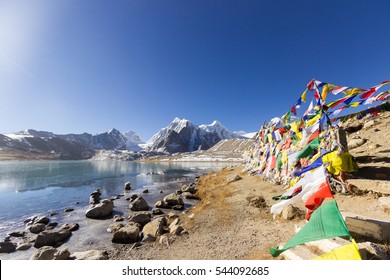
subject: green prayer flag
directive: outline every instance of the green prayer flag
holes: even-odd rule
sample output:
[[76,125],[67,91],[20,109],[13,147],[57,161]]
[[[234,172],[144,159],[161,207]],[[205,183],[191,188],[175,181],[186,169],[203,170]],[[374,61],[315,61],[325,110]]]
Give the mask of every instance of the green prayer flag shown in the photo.
[[313,153],[319,146],[320,145],[320,141],[319,136],[312,141],[297,155],[297,159],[306,158],[310,157]]
[[294,236],[286,243],[282,249],[278,249],[278,245],[277,247],[270,248],[271,256],[276,257],[285,251],[291,248],[308,242],[342,236],[350,236],[350,234],[338,208],[337,204],[335,200],[331,201],[331,202],[321,205],[318,209],[314,211],[308,223]]

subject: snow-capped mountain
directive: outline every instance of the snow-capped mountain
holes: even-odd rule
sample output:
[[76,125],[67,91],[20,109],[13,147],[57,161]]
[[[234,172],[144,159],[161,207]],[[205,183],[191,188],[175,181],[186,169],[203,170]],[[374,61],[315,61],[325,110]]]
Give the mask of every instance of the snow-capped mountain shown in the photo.
[[129,131],[123,134],[126,139],[126,146],[127,150],[133,151],[137,151],[141,150],[141,148],[139,144],[143,144],[144,143],[136,132],[132,131]]
[[216,121],[209,125],[203,125],[197,126],[188,120],[185,119],[175,118],[167,127],[162,129],[151,138],[145,145],[146,150],[172,153],[183,152],[190,152],[198,150],[205,150],[210,148],[222,139],[241,138],[242,137],[226,129],[220,122]]
[[19,155],[23,158],[25,157],[55,159],[85,159],[90,158],[95,154],[95,150],[120,150],[139,151],[141,148],[137,145],[143,142],[136,133],[129,131],[125,135],[116,129],[112,129],[108,132],[100,133],[94,135],[86,133],[80,134],[67,134],[61,135],[50,132],[29,129],[19,132],[6,134],[4,135],[0,134],[0,150],[4,154],[6,153],[10,155],[15,154]]

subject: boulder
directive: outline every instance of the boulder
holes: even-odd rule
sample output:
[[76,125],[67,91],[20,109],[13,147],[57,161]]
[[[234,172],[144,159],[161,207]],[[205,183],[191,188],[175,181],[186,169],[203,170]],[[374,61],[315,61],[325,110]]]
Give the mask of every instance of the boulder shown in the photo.
[[13,243],[8,240],[3,240],[5,241],[0,242],[0,253],[10,253],[16,250],[16,246],[17,247],[15,243]]
[[124,227],[113,233],[112,238],[112,242],[114,243],[118,243],[125,244],[134,243],[137,241],[139,233],[139,227],[131,223],[130,223]]
[[377,123],[376,122],[375,120],[370,120],[366,122],[363,127],[366,128],[368,128],[373,126]]
[[32,244],[31,243],[23,242],[25,243],[21,243],[17,245],[16,250],[18,251],[22,251],[30,249],[32,246]]
[[101,202],[101,203],[94,205],[89,209],[87,210],[86,215],[87,218],[96,219],[101,219],[111,215],[113,210],[114,204],[112,201],[106,199]]
[[157,208],[153,208],[152,211],[152,215],[163,215],[164,213],[161,209]]
[[165,230],[164,228],[167,226],[167,221],[165,217],[158,217],[153,220],[145,225],[142,231],[145,237],[148,234],[154,237],[164,234]]
[[32,216],[28,218],[24,221],[25,224],[32,223],[33,223],[38,216],[36,215],[34,216]]
[[34,224],[28,227],[28,230],[32,233],[37,234],[45,230],[46,226],[45,224],[37,223],[35,224]]
[[89,203],[92,204],[96,204],[100,203],[101,195],[101,193],[97,191],[96,191],[92,193],[91,192]]
[[115,223],[117,224],[112,224],[105,230],[110,233],[114,233],[120,229],[124,227],[124,224],[120,223]]
[[365,139],[359,138],[355,138],[357,139],[351,139],[348,143],[348,149],[353,149],[361,146],[367,142],[367,140]]
[[184,205],[175,205],[171,208],[174,210],[180,211],[184,210]]
[[124,218],[123,217],[119,215],[115,215],[113,218],[114,223],[115,222],[119,222],[124,221]]
[[144,212],[140,212],[134,213],[130,216],[129,217],[129,221],[140,224],[142,226],[150,222],[150,213],[146,212],[142,211]]
[[239,175],[235,175],[233,176],[232,176],[228,178],[227,177],[227,182],[230,183],[235,182],[242,179]]
[[59,229],[60,230],[64,230],[75,231],[79,229],[79,224],[77,223],[66,223],[62,225]]
[[168,205],[168,203],[164,201],[158,201],[155,203],[155,207],[158,208],[164,208],[168,209],[172,208]]
[[131,183],[130,182],[126,182],[124,188],[124,189],[128,191],[131,190]]
[[166,196],[165,196],[163,200],[170,206],[180,205],[184,205],[184,203],[180,195],[176,194],[177,193],[173,193]]
[[108,255],[107,252],[98,250],[89,250],[91,251],[79,252],[74,252],[70,257],[77,260],[106,260],[108,259]]
[[37,217],[34,221],[34,223],[38,223],[46,225],[49,223],[49,218],[44,216],[40,217]]
[[134,199],[138,198],[138,195],[136,194],[132,194],[130,197],[131,201],[136,200]]
[[200,198],[196,195],[190,192],[183,192],[182,195],[187,199],[191,199],[200,200]]
[[141,197],[138,197],[132,201],[129,206],[129,208],[133,211],[145,211],[149,210],[149,206],[147,202]]
[[300,208],[294,206],[290,204],[285,206],[282,211],[282,218],[286,220],[290,220],[296,217],[300,217],[303,215],[303,211],[299,209]]
[[36,248],[40,248],[44,246],[55,246],[59,243],[69,238],[72,234],[70,230],[62,229],[63,230],[57,229],[59,230],[52,230],[44,231],[38,234],[34,244],[35,249]]
[[30,260],[65,260],[69,259],[70,255],[70,253],[67,248],[59,250],[50,246],[44,246],[40,248],[31,256]]
[[16,232],[12,232],[8,234],[9,236],[14,237],[22,237],[26,236],[27,232],[25,231],[14,231]]
[[184,193],[188,192],[192,194],[193,194],[197,191],[196,186],[195,184],[190,184],[192,185],[183,185],[181,188],[181,192]]

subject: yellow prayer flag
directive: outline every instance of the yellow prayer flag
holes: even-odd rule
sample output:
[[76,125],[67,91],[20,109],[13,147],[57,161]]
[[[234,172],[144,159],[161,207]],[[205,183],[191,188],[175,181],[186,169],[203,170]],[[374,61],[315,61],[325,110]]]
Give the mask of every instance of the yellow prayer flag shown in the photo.
[[312,259],[313,260],[362,260],[356,243],[352,238],[352,243],[347,245],[342,246],[332,251]]
[[273,141],[272,134],[270,133],[267,134],[268,140],[270,142],[272,142]]
[[328,90],[329,92],[329,88],[328,84],[325,84],[323,87],[322,94],[321,96],[323,101],[325,101],[327,96]]
[[313,118],[306,122],[306,126],[311,126],[313,125],[320,119],[321,115],[322,114],[319,114],[317,115]]
[[301,96],[301,100],[304,102],[306,102],[306,97],[307,89],[306,89]]

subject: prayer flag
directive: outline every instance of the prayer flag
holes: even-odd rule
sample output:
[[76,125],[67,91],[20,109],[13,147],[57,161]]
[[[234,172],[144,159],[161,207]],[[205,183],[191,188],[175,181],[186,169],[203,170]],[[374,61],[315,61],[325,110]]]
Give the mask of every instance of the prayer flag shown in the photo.
[[321,205],[325,198],[332,198],[333,200],[333,195],[332,195],[328,180],[325,180],[314,193],[310,194],[310,193],[306,194],[308,197],[305,203],[305,207],[309,210],[308,211],[305,216],[306,220],[310,220],[311,214]]
[[352,244],[345,245],[335,249],[332,251],[312,259],[313,260],[362,260],[358,247],[354,239],[351,239]]
[[278,246],[270,248],[271,256],[276,257],[285,251],[291,248],[308,242],[342,236],[351,236],[344,221],[340,213],[335,200],[334,200],[322,205],[313,213],[311,218],[309,222],[294,236],[285,244],[283,248],[279,249]]

